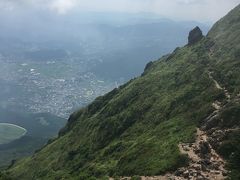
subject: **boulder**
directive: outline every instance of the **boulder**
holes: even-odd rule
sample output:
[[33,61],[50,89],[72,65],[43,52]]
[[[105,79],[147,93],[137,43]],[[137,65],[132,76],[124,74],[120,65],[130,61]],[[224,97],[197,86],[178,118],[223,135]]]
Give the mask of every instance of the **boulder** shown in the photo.
[[198,26],[196,27],[192,30],[190,32],[188,38],[188,45],[192,45],[196,43],[202,39],[203,37],[203,35],[201,30]]
[[208,143],[203,141],[201,141],[199,145],[200,153],[200,154],[204,156],[205,155],[206,155],[211,152],[211,149]]
[[144,71],[146,71],[151,68],[154,63],[151,61],[147,63],[145,67]]
[[183,171],[183,176],[184,178],[188,178],[189,176],[189,171],[187,169],[184,173]]
[[207,179],[202,176],[199,176],[195,179],[198,180],[205,180]]
[[181,176],[185,171],[185,169],[181,168],[177,169],[175,172],[175,176]]
[[151,61],[150,62],[146,64],[144,71],[141,75],[142,76],[143,76],[147,73],[150,68],[151,70],[151,66],[152,67],[154,63]]

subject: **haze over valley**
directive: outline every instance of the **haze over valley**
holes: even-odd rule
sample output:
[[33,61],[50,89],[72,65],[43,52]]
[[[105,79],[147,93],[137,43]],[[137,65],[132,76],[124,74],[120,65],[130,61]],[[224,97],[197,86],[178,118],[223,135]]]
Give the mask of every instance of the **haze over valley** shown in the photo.
[[[131,178],[137,175],[142,178],[155,176],[160,179],[167,177],[184,179],[184,172],[189,178],[200,162],[202,169],[195,176],[212,178],[230,176],[239,177],[237,165],[239,152],[237,148],[238,143],[239,85],[238,76],[239,40],[238,36],[239,16],[239,6],[215,23],[221,17],[238,4],[238,0],[216,1],[174,0],[170,2],[163,0],[136,1],[118,0],[114,3],[108,0],[103,0],[102,4],[97,4],[96,0],[87,1],[63,0],[28,0],[12,1],[2,0],[0,4],[0,169],[0,178],[52,179],[57,178],[95,179],[121,177]],[[231,153],[236,153],[236,162],[232,160]],[[225,120],[231,117],[228,124]],[[215,141],[218,137],[221,144]],[[224,165],[230,162],[229,167]],[[218,5],[215,11],[212,9]]]
[[[88,24],[81,22],[81,15],[78,22],[78,16],[74,16],[66,23],[60,19],[52,19],[42,22],[26,19],[32,24],[29,27],[24,20],[21,25],[17,25],[12,22],[3,21],[3,27],[1,30],[0,41],[0,81],[2,89],[0,93],[1,102],[0,103],[1,108],[10,108],[33,113],[48,112],[64,118],[67,118],[71,112],[91,102],[94,98],[107,92],[134,77],[141,74],[147,62],[158,58],[162,55],[171,52],[176,46],[180,46],[186,43],[186,36],[190,28],[195,25],[200,25],[206,32],[209,26],[195,22],[178,22],[151,15],[137,14],[133,15],[117,14],[101,14],[101,20],[95,19],[100,15],[97,14],[89,16]],[[16,20],[21,21],[21,17]],[[47,31],[42,30],[47,27]],[[111,17],[110,21],[107,17]]]

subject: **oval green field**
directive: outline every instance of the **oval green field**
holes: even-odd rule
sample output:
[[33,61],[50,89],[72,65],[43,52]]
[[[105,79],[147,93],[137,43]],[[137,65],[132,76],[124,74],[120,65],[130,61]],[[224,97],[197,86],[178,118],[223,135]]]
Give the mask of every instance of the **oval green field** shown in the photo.
[[3,144],[5,144],[17,139],[18,139],[25,135],[27,131],[25,128],[12,124],[6,123],[0,123],[0,145]]

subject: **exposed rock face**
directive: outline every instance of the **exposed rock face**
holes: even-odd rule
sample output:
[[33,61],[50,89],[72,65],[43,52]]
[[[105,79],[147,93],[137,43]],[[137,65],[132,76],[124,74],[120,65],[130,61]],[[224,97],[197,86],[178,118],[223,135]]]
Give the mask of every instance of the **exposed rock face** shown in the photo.
[[147,72],[153,65],[154,64],[151,60],[150,62],[146,64],[144,71],[142,74],[143,77]]
[[202,39],[203,37],[203,35],[201,30],[198,26],[196,27],[192,30],[190,32],[188,38],[188,45],[191,45],[196,43]]
[[148,63],[147,64],[145,67],[144,71],[147,71],[151,66],[152,68],[153,62],[151,61]]

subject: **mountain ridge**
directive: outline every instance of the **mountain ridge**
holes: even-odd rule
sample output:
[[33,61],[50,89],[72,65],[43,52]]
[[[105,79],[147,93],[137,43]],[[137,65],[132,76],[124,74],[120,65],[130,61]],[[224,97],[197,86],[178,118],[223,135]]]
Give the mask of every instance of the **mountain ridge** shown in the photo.
[[[223,176],[229,175],[233,180],[240,177],[239,171],[240,157],[239,143],[240,132],[238,128],[240,124],[239,118],[240,112],[240,83],[239,79],[240,71],[239,53],[240,35],[239,28],[240,22],[231,19],[240,19],[240,6],[237,7],[218,22],[208,34],[195,43],[181,48],[177,48],[174,52],[148,64],[142,76],[134,79],[105,95],[97,98],[92,104],[72,114],[69,119],[66,127],[60,131],[59,137],[51,142],[31,157],[18,161],[1,174],[3,178],[22,179],[106,179],[119,176],[152,176],[164,174],[168,172],[173,173],[180,178],[190,178],[190,172],[184,174],[185,170],[189,170],[193,161],[188,152],[183,153],[184,147],[192,151],[190,144],[194,144],[198,138],[197,128],[201,128],[204,134],[203,145],[197,144],[197,149],[201,152],[194,152],[199,157],[203,156],[200,160],[211,160],[213,150],[226,160],[226,172],[219,167],[214,167],[211,161],[201,164],[199,177],[205,178],[211,174],[204,174],[204,168],[211,171],[217,171]],[[222,31],[217,30],[229,21],[231,26]],[[180,168],[187,168],[179,174],[175,174]],[[207,151],[202,154],[202,146]],[[220,175],[212,173],[214,177]],[[179,146],[183,148],[182,152]]]

